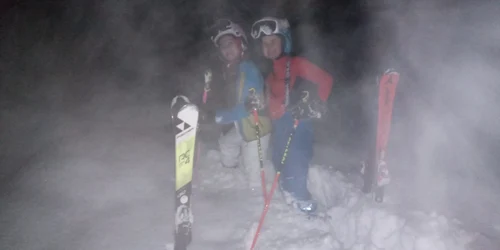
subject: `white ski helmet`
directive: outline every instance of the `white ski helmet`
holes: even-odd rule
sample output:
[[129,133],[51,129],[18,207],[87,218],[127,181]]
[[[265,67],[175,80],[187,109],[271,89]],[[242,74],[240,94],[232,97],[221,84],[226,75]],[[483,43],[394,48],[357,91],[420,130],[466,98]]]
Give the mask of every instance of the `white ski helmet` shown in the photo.
[[218,42],[221,37],[228,34],[233,35],[233,36],[238,38],[242,38],[242,49],[246,51],[248,41],[243,29],[242,30],[241,26],[235,23],[228,19],[220,19],[216,21],[216,23],[212,26],[211,35],[211,39],[215,46],[219,48]]
[[265,35],[281,35],[284,39],[284,44],[283,53],[287,54],[291,53],[292,49],[292,39],[291,34],[290,25],[287,19],[281,19],[273,17],[265,17],[253,23],[251,30],[251,35],[254,39],[258,39]]

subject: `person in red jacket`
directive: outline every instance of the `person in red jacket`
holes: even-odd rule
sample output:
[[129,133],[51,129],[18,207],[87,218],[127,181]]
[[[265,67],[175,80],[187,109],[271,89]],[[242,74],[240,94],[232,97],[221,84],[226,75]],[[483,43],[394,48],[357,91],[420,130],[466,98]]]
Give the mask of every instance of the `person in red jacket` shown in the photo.
[[[307,180],[310,161],[313,155],[313,143],[314,137],[312,119],[321,117],[321,113],[314,107],[326,107],[326,102],[331,92],[333,80],[331,75],[306,59],[302,57],[291,56],[292,48],[292,41],[290,27],[287,20],[270,17],[266,17],[257,21],[252,25],[251,34],[254,39],[259,39],[262,45],[262,50],[264,57],[273,60],[273,71],[266,77],[266,89],[268,101],[269,112],[273,121],[272,144],[272,160],[276,170],[281,172],[280,187],[283,192],[288,203],[292,204],[302,211],[308,213],[314,213],[318,204],[313,200],[307,188]],[[288,150],[284,163],[281,164],[287,146]]]

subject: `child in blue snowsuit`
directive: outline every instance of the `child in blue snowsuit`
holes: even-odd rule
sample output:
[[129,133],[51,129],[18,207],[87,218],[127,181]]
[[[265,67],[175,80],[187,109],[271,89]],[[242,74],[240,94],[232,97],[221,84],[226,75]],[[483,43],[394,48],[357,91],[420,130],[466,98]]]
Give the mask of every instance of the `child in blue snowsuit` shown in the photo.
[[[247,46],[246,35],[238,24],[226,19],[220,19],[214,26],[213,34],[211,38],[215,46],[219,48],[222,59],[227,63],[224,72],[226,88],[224,92],[230,100],[229,107],[217,110],[215,116],[216,123],[223,125],[234,125],[220,137],[219,144],[221,155],[221,162],[224,167],[235,167],[241,164],[248,179],[249,186],[253,189],[260,186],[260,159],[265,159],[265,154],[267,150],[272,126],[269,118],[265,113],[263,102],[254,102],[260,99],[264,99],[264,80],[259,70],[253,62],[243,57]],[[254,109],[258,111],[259,139],[256,132],[256,121],[253,113]]]

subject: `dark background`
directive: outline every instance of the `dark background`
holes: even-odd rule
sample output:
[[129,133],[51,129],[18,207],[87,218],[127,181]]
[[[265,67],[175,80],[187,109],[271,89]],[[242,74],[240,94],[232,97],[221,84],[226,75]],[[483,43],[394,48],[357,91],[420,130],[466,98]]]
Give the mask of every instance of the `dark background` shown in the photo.
[[[2,70],[6,71],[2,85],[3,105],[35,102],[39,106],[47,105],[53,107],[83,105],[91,99],[97,85],[103,84],[81,80],[86,83],[50,83],[53,88],[62,91],[62,99],[42,95],[28,96],[36,89],[43,89],[48,83],[43,78],[61,73],[83,78],[88,74],[99,72],[117,80],[115,88],[148,88],[163,92],[164,100],[169,100],[175,93],[201,92],[202,70],[220,62],[205,30],[217,18],[228,17],[238,21],[248,30],[252,22],[265,15],[274,15],[289,18],[293,30],[295,54],[305,56],[331,73],[335,79],[331,105],[342,105],[348,119],[334,119],[330,125],[339,129],[344,123],[343,136],[348,134],[351,122],[362,125],[361,102],[357,92],[351,93],[354,86],[368,81],[373,84],[376,76],[383,68],[372,54],[375,43],[380,45],[378,54],[397,55],[398,48],[390,48],[392,25],[388,20],[373,25],[372,12],[399,8],[401,5],[371,5],[358,1],[158,1],[12,1],[3,3],[2,12],[3,37]],[[270,63],[261,60],[259,48],[252,43],[250,51],[254,60],[259,64],[265,73]],[[359,138],[347,138],[344,143],[359,141]],[[339,116],[339,108],[332,108],[333,116]],[[7,78],[23,74],[24,80]],[[360,133],[351,133],[351,137]],[[187,75],[193,76],[186,80]]]
[[[464,118],[455,124],[472,124],[474,120],[495,116],[493,114],[477,117],[478,113],[468,109],[489,110],[497,92],[489,82],[497,80],[488,74],[479,74],[475,66],[467,76],[478,74],[485,79],[474,83],[474,88],[470,90],[471,83],[463,80],[464,71],[450,72],[459,68],[457,63],[475,63],[471,58],[489,66],[498,59],[498,48],[492,44],[497,31],[488,25],[495,23],[494,15],[490,14],[497,6],[491,0],[472,3],[456,1],[408,1],[402,2],[376,1],[140,1],[6,1],[2,2],[1,29],[2,44],[0,53],[1,87],[0,109],[11,110],[21,107],[30,107],[34,112],[51,114],[92,103],[96,93],[123,91],[138,93],[136,98],[167,103],[174,94],[201,90],[204,69],[220,62],[205,30],[216,18],[229,17],[241,22],[247,29],[255,19],[264,15],[286,16],[292,24],[296,54],[305,56],[334,75],[335,83],[330,103],[330,116],[320,124],[319,140],[335,141],[345,148],[362,148],[373,125],[373,110],[376,97],[375,77],[388,66],[396,67],[402,75],[395,106],[395,122],[404,121],[408,137],[403,140],[408,145],[415,141],[408,135],[418,130],[417,123],[423,121],[417,113],[431,111]],[[266,70],[266,63],[260,58],[259,47],[252,46],[253,58]],[[486,95],[487,103],[481,103],[466,90]],[[487,134],[491,132],[490,121],[484,121],[488,128],[466,125]]]

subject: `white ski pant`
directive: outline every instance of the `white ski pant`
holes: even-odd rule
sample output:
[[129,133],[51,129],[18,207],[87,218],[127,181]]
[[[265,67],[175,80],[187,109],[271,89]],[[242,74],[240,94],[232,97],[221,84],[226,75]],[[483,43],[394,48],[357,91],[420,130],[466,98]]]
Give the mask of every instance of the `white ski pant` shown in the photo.
[[[219,145],[221,153],[221,162],[224,167],[232,167],[241,166],[247,178],[251,188],[258,187],[261,185],[260,168],[258,144],[258,140],[246,142],[239,133],[236,126],[219,138]],[[266,154],[268,149],[270,134],[268,134],[260,138],[262,159],[266,162],[267,156]],[[264,164],[266,172],[266,177],[270,176],[269,173],[273,167],[269,167],[270,164]]]

